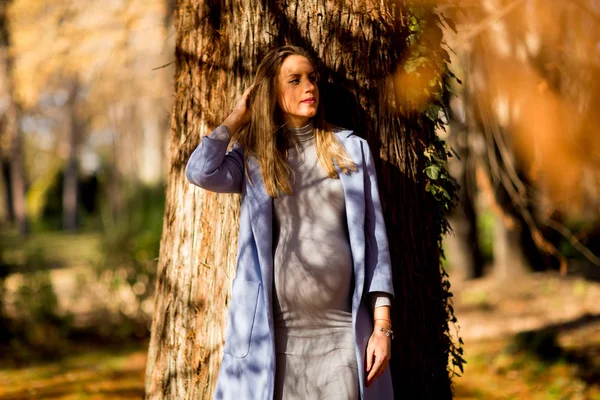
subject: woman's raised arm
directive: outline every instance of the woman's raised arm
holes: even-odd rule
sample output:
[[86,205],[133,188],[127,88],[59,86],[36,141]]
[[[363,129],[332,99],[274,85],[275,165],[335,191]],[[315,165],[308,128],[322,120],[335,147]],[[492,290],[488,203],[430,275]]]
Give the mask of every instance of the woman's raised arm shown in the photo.
[[225,136],[230,136],[227,127],[222,125],[217,128],[208,136],[203,137],[201,142],[191,155],[187,163],[185,172],[187,179],[193,184],[207,190],[220,193],[241,193],[244,173],[243,150],[239,147],[234,147],[231,151],[227,152],[229,141]]
[[186,178],[193,184],[210,191],[221,193],[241,193],[244,176],[244,160],[243,149],[236,145],[228,153],[227,148],[232,135],[250,120],[250,110],[248,100],[253,85],[243,93],[241,98],[236,104],[231,114],[208,136],[204,136],[201,142],[191,155],[186,166]]

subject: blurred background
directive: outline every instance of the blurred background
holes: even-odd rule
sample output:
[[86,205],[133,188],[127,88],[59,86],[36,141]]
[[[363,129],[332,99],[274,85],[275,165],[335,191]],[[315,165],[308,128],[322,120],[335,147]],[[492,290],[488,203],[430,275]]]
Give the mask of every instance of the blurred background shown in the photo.
[[[168,139],[173,88],[175,34],[172,23],[175,0],[120,0],[75,2],[66,0],[0,0],[0,399],[41,398],[142,398],[144,375],[168,169]],[[436,2],[435,7],[448,18],[443,28],[455,78],[448,81],[447,129],[437,132],[453,148],[449,168],[461,185],[460,204],[448,215],[454,232],[445,239],[444,247],[458,321],[455,340],[463,339],[466,363],[462,376],[453,378],[457,399],[600,399],[600,135],[595,131],[600,124],[600,3],[593,0],[458,0]],[[426,79],[403,82],[417,87]]]

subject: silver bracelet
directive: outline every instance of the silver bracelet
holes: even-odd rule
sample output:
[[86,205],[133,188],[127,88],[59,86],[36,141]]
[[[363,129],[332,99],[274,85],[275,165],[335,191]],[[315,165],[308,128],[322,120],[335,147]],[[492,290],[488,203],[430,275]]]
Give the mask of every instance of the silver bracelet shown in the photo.
[[387,336],[392,338],[390,339],[394,339],[393,330],[389,329],[386,329],[380,326],[379,331],[384,332],[385,332],[386,337]]

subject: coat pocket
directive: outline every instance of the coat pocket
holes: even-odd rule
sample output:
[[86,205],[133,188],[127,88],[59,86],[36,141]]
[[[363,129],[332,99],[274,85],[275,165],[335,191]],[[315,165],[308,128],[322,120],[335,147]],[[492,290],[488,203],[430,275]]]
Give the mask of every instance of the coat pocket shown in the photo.
[[231,302],[229,308],[225,338],[224,352],[234,357],[243,358],[247,356],[249,352],[252,332],[256,311],[260,286],[259,282],[248,281],[240,279],[233,279]]

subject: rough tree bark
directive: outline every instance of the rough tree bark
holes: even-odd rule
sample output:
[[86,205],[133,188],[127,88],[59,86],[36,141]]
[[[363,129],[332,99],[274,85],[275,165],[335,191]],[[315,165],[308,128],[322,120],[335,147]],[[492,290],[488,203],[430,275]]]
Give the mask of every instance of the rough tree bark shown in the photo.
[[239,196],[214,194],[194,187],[186,181],[184,170],[189,156],[199,141],[221,122],[251,79],[262,56],[270,48],[284,44],[297,44],[314,52],[323,62],[322,82],[335,82],[337,90],[324,93],[324,101],[341,101],[334,93],[341,93],[354,100],[355,109],[343,110],[344,114],[358,116],[352,123],[360,135],[368,139],[377,157],[380,187],[391,246],[396,296],[394,311],[396,338],[392,369],[397,398],[447,399],[452,397],[447,367],[449,342],[446,335],[447,319],[440,273],[438,238],[441,227],[433,211],[436,207],[424,190],[422,151],[434,140],[434,126],[419,116],[407,112],[400,118],[396,96],[401,95],[403,88],[394,86],[393,76],[407,50],[409,9],[403,2],[356,1],[217,1],[179,0],[175,18],[177,34],[176,44],[175,101],[172,113],[170,144],[170,170],[166,193],[167,198],[158,268],[156,297],[145,383],[147,398],[211,399],[219,367],[230,287],[236,260]]

